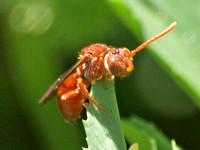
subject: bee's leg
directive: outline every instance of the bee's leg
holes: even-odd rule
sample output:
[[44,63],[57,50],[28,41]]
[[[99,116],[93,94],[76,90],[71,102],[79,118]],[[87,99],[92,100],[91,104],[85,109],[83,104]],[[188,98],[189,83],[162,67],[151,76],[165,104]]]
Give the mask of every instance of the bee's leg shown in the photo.
[[111,113],[111,111],[109,111],[101,107],[94,99],[89,96],[89,93],[85,85],[82,81],[78,81],[78,85],[80,89],[80,90],[84,96],[84,97],[90,101],[95,105],[97,105],[95,106],[107,113]]
[[103,78],[102,74],[98,79],[97,77],[97,80],[101,80]]
[[98,64],[102,72],[105,77],[104,79],[105,85],[106,90],[108,87],[107,82],[108,74],[107,76],[107,71],[104,64],[104,58],[107,53],[106,51],[105,53],[101,54],[103,55],[99,57],[99,59]]
[[71,90],[67,92],[61,96],[60,100],[65,101],[69,100],[73,98],[79,94],[79,93],[78,89],[74,89],[76,90]]
[[115,81],[114,83],[115,76],[113,75],[109,75],[109,79],[110,81],[113,85],[114,87],[115,85]]
[[104,80],[105,88],[108,89],[107,78],[108,80],[108,75],[105,75]]
[[107,53],[105,51],[99,58],[98,62],[98,66],[99,66],[101,70],[104,75],[107,74],[107,69],[105,67],[104,62],[104,58]]
[[83,106],[86,107],[90,105],[89,102],[83,102]]

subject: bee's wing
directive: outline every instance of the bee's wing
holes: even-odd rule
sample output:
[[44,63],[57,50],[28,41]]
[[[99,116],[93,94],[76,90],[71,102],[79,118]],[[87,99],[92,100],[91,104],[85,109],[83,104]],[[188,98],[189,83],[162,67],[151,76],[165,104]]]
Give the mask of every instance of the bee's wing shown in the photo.
[[62,83],[75,69],[82,63],[83,63],[84,59],[82,59],[84,58],[80,59],[68,70],[57,79],[52,85],[49,89],[39,101],[40,104],[42,104],[47,101],[47,100],[58,88]]

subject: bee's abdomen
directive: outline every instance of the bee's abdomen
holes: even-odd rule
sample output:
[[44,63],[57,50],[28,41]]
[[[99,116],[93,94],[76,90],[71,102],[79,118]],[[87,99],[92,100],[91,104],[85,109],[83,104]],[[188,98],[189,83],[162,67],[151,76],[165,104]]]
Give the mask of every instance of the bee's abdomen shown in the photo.
[[64,81],[60,86],[57,93],[57,102],[60,110],[65,119],[70,122],[74,122],[78,120],[80,116],[81,112],[83,108],[83,104],[85,99],[84,98],[82,94],[79,90],[77,86],[77,79],[80,77],[76,74],[78,73],[72,73],[69,77],[64,80]]

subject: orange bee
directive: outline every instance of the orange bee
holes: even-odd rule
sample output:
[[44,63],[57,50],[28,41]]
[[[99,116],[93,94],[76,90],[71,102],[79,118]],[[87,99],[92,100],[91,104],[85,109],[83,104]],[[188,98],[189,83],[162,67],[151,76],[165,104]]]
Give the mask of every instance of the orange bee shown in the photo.
[[88,105],[88,102],[84,101],[87,99],[97,106],[100,109],[108,113],[112,112],[101,107],[93,98],[89,96],[88,85],[95,84],[96,80],[100,80],[104,75],[106,80],[108,78],[112,82],[116,76],[123,77],[128,75],[134,68],[134,66],[132,62],[132,58],[135,54],[154,41],[163,36],[172,30],[176,26],[176,22],[173,22],[170,26],[163,31],[142,44],[135,49],[131,51],[126,47],[120,48],[111,47],[104,44],[93,44],[81,50],[77,63],[74,65],[59,78],[57,80],[49,89],[41,99],[38,103],[44,103],[57,89],[57,100],[59,108],[64,117],[67,121],[74,122],[78,120],[80,116],[81,112],[84,107]]

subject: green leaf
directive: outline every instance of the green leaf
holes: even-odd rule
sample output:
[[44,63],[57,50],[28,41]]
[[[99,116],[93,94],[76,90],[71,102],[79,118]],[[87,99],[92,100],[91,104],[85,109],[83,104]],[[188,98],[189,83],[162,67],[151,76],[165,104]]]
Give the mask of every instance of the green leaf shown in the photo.
[[92,104],[87,108],[87,120],[83,120],[83,122],[85,130],[87,137],[86,139],[88,144],[88,149],[93,150],[107,149],[118,150],[125,150],[126,148],[125,142],[120,124],[120,120],[119,115],[116,98],[115,95],[115,89],[113,85],[108,81],[108,89],[105,88],[105,85],[104,80],[100,80],[96,84],[92,86],[91,95],[102,107],[108,110],[112,110],[112,113],[106,113],[98,108]]
[[130,144],[137,143],[138,143],[140,150],[148,150],[170,150],[171,148],[171,144],[169,139],[160,131],[155,127],[153,123],[150,123],[141,118],[137,117],[136,117],[125,120],[122,120],[122,125],[124,132],[124,134],[127,140]]
[[[132,32],[136,36],[141,40],[141,37],[138,33],[138,29],[141,29],[144,39],[146,40],[158,33],[168,26],[172,21],[177,21],[178,25],[174,30],[163,38],[159,40],[159,44],[151,44],[149,47],[151,48],[150,51],[164,67],[167,71],[180,85],[187,93],[193,97],[196,103],[200,106],[200,77],[200,68],[199,70],[200,62],[200,52],[198,47],[200,46],[200,39],[196,38],[199,32],[197,24],[199,24],[199,15],[200,11],[197,7],[199,6],[199,2],[194,0],[184,3],[180,1],[174,1],[170,0],[161,2],[157,0],[146,1],[136,0],[109,0],[108,3],[113,9],[119,17]],[[141,28],[139,28],[137,23],[133,24],[135,19],[137,18]],[[189,12],[184,15],[181,14],[182,10]]]
[[172,150],[181,150],[176,144],[175,140],[171,140]]

